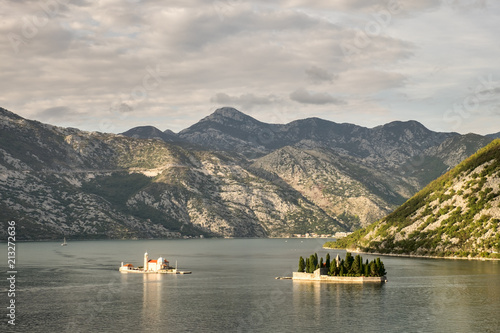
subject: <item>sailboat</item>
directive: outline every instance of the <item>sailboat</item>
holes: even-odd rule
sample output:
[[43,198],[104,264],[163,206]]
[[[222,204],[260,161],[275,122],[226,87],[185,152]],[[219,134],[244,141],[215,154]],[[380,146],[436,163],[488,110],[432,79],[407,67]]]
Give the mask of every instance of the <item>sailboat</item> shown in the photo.
[[62,242],[61,246],[67,246],[66,238],[64,237],[63,244]]

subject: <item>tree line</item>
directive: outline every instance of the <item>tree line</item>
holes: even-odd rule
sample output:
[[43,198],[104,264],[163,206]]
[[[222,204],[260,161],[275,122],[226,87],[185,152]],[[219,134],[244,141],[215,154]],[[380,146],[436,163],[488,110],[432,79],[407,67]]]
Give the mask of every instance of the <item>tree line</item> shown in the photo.
[[318,261],[318,256],[316,252],[308,258],[304,259],[301,255],[299,262],[298,272],[312,273],[319,268],[324,268],[329,276],[347,276],[356,277],[360,276],[371,277],[381,277],[387,274],[383,263],[378,257],[370,262],[367,259],[365,263],[359,254],[353,257],[351,253],[347,252],[345,258],[346,259],[332,260],[328,252],[324,261],[322,256]]

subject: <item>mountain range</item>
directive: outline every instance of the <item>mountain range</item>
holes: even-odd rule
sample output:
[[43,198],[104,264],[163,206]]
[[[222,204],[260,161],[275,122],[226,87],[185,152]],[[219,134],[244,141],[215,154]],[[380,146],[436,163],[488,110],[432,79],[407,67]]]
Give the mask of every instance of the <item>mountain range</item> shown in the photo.
[[[329,215],[345,223],[349,230],[365,226],[386,215],[430,182],[491,141],[492,138],[473,134],[443,133],[431,131],[416,121],[401,122],[397,121],[371,129],[351,124],[341,124],[317,118],[297,120],[287,124],[269,124],[261,122],[233,108],[226,107],[218,110],[173,137],[169,131],[169,142],[182,142],[197,145],[203,149],[236,153],[242,155],[241,160],[259,170],[264,170],[278,177],[320,207]],[[159,138],[160,131],[151,127],[150,131],[154,136],[146,135],[141,127],[128,130],[124,135],[140,138]]]
[[149,238],[188,235],[259,237],[278,236],[308,232],[327,233],[357,229],[368,225],[388,214],[427,184],[491,141],[493,138],[473,134],[443,133],[431,131],[416,121],[394,122],[371,129],[351,124],[341,124],[316,118],[303,119],[286,124],[269,124],[261,122],[233,108],[222,108],[179,133],[159,130],[151,126],[136,127],[120,135],[82,131],[72,128],[63,128],[25,119],[0,107],[0,220],[17,219],[20,223],[19,239],[52,239],[67,236],[74,238]]

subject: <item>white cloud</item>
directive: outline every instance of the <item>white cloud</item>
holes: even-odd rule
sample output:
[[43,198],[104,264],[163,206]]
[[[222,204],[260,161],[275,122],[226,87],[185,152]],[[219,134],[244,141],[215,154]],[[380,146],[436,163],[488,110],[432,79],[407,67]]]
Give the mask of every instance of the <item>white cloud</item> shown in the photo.
[[334,97],[328,93],[324,92],[309,92],[304,88],[300,88],[290,93],[290,99],[297,102],[304,104],[315,104],[319,105],[328,104],[343,104],[344,102]]
[[336,75],[323,68],[322,68],[315,66],[311,66],[305,70],[305,72],[308,78],[314,83],[327,82],[331,82],[339,76],[337,75]]

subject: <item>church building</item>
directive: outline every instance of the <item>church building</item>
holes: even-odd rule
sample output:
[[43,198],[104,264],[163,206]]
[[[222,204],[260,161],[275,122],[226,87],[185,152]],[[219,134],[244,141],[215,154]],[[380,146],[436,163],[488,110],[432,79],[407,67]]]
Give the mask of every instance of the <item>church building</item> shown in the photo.
[[149,259],[149,256],[147,252],[144,255],[144,262],[143,269],[146,273],[147,271],[152,272],[157,272],[161,270],[164,270],[169,268],[169,261],[161,257],[155,260],[156,259]]

